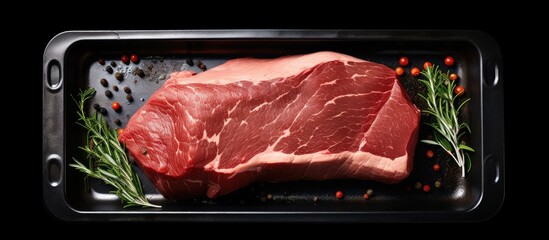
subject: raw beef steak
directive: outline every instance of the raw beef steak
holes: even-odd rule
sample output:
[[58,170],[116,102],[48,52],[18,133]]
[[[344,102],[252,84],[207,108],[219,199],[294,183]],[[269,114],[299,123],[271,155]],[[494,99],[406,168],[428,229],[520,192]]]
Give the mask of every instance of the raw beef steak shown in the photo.
[[397,79],[393,70],[383,65],[332,52],[320,52],[312,54],[282,57],[275,59],[258,59],[244,58],[231,60],[219,66],[195,75],[188,71],[173,73],[170,78],[132,117],[119,140],[124,143],[146,175],[164,196],[175,199],[180,199],[204,195],[213,198],[234,191],[255,181],[265,181],[276,182],[298,180],[355,179],[367,179],[391,183],[399,182],[409,175],[416,143],[420,114]]

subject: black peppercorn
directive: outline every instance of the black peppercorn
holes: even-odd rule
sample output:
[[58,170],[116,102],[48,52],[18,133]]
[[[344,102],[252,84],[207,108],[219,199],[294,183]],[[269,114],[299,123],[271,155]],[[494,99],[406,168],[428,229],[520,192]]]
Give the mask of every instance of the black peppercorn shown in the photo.
[[105,65],[105,60],[103,58],[99,58],[98,60],[99,64],[104,65]]
[[103,115],[107,115],[108,113],[107,109],[102,107],[100,107],[99,112],[99,113]]
[[131,94],[128,94],[126,97],[126,98],[129,102],[133,102],[134,100]]
[[117,85],[115,85],[112,87],[114,91],[118,91],[119,90]]
[[199,60],[197,61],[197,65],[202,71],[206,71],[207,69],[206,65]]
[[107,90],[106,89],[105,94],[108,98],[111,98],[113,95],[111,91],[109,90]]
[[114,73],[113,72],[113,70],[111,66],[108,66],[104,69],[110,74]]
[[191,58],[187,58],[186,61],[186,63],[190,66],[194,66],[194,62],[193,61]]
[[110,64],[112,67],[116,67],[118,65],[113,61],[111,61]]
[[116,118],[114,122],[115,122],[115,124],[120,126],[121,124],[121,120],[117,118]]
[[93,107],[96,111],[100,109],[100,105],[96,103],[93,105]]
[[115,74],[115,78],[120,81],[124,80],[123,79],[123,74],[119,72],[116,72]]
[[126,86],[125,88],[124,86],[124,93],[125,91],[128,95],[129,94],[131,93],[131,89],[130,88]]
[[108,85],[108,81],[106,79],[102,78],[100,81],[100,84],[105,87],[109,86]]

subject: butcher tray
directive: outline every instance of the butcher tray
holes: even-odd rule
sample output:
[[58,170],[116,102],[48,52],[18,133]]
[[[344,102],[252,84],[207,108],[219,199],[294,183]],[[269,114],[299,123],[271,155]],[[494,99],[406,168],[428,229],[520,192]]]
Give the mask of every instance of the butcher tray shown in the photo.
[[[66,221],[210,221],[341,222],[483,221],[496,214],[505,199],[505,173],[503,99],[503,74],[501,53],[495,40],[485,33],[477,31],[417,31],[312,30],[175,30],[171,31],[78,31],[64,32],[54,37],[46,47],[43,57],[43,139],[42,178],[43,202],[53,216]],[[412,101],[421,109],[423,104],[418,96],[422,85],[408,73],[413,66],[421,67],[426,60],[441,66],[442,70],[456,73],[470,100],[460,116],[471,126],[471,134],[466,137],[467,143],[476,150],[472,155],[471,169],[463,179],[460,168],[440,149],[420,142],[416,148],[412,173],[408,178],[397,184],[386,184],[362,180],[301,181],[281,183],[258,182],[227,195],[215,199],[199,198],[177,201],[163,198],[138,168],[134,166],[142,181],[146,196],[152,203],[162,205],[161,209],[133,207],[124,208],[122,203],[103,182],[87,178],[69,165],[76,159],[85,161],[86,155],[78,147],[86,145],[86,131],[77,124],[77,107],[73,99],[81,89],[92,87],[99,91],[86,108],[91,115],[95,103],[108,108],[107,121],[112,128],[124,127],[134,112],[146,102],[150,95],[164,83],[172,72],[182,70],[203,71],[198,66],[200,61],[209,69],[230,59],[242,57],[271,58],[288,55],[312,53],[319,51],[333,51],[384,64],[392,68],[399,66],[399,58],[406,55],[410,62],[400,80],[409,93]],[[126,64],[121,61],[121,55],[139,55],[139,62]],[[421,123],[419,138],[428,138],[433,130]],[[113,62],[113,71],[124,73],[121,82],[105,70]],[[124,109],[119,113],[110,110],[111,101],[119,101]],[[452,56],[456,63],[448,68],[443,61],[446,56]],[[126,100],[125,86],[130,88],[133,102]],[[368,200],[362,198],[369,188],[374,192]],[[107,88],[113,93],[112,99],[107,98],[104,93]],[[344,192],[344,198],[338,199],[334,196],[337,191]],[[432,159],[425,155],[431,149],[435,155]],[[102,77],[109,83],[108,87],[101,86]],[[435,163],[440,165],[440,171],[432,170]],[[430,191],[424,191],[424,185],[430,185]],[[135,74],[138,67],[143,74]],[[429,117],[422,115],[422,122]],[[119,91],[112,89],[115,84]],[[117,126],[115,119],[121,120]]]

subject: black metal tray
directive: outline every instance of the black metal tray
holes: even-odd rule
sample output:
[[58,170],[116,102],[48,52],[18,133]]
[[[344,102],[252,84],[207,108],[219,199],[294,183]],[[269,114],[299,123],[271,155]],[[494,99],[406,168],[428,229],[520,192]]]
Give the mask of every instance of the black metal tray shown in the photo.
[[[477,221],[487,219],[498,211],[504,199],[503,75],[501,54],[496,42],[486,34],[476,31],[376,31],[262,30],[196,31],[101,31],[65,32],[54,37],[45,49],[43,60],[43,165],[42,187],[45,205],[54,216],[69,221],[109,220],[114,221],[138,220],[175,221],[289,221],[312,222],[431,221]],[[308,53],[325,50],[334,51],[396,67],[400,56],[408,56],[411,66],[421,66],[426,59],[443,66],[442,59],[451,54],[456,60],[456,66],[443,68],[459,73],[461,83],[472,100],[462,115],[469,121],[472,131],[468,141],[477,151],[473,155],[472,169],[463,180],[460,176],[460,169],[452,162],[443,159],[444,152],[436,151],[435,159],[426,159],[425,152],[430,146],[418,143],[414,160],[414,169],[410,177],[401,183],[392,185],[357,180],[303,181],[284,183],[257,183],[233,193],[214,200],[197,198],[184,201],[174,201],[163,198],[137,168],[151,202],[163,205],[162,209],[123,208],[118,199],[100,181],[90,180],[88,189],[83,175],[67,165],[75,158],[85,159],[78,146],[85,144],[85,132],[76,123],[76,107],[72,99],[81,89],[91,86],[99,90],[92,102],[107,107],[114,100],[121,102],[124,110],[120,113],[110,111],[106,119],[114,127],[114,118],[119,118],[124,126],[131,116],[166,79],[168,74],[174,71],[190,69],[200,72],[199,67],[186,65],[186,59],[201,60],[209,69],[236,57],[275,57],[284,55]],[[405,74],[401,79],[414,101],[419,104],[417,80]],[[120,83],[97,62],[102,57],[107,65],[113,60],[117,65],[115,71],[127,72]],[[426,193],[415,188],[416,181],[433,185],[436,180],[442,181],[442,186]],[[121,64],[120,55],[138,54],[141,58],[139,64]],[[103,95],[105,88],[98,83],[101,78],[107,79],[114,96],[112,101]],[[123,89],[126,85],[131,88],[134,102],[128,104]],[[376,194],[368,201],[361,198],[367,188],[373,188]],[[131,73],[137,65],[146,72],[142,78]],[[339,189],[347,196],[342,200],[335,199],[334,194]],[[421,125],[419,137],[425,137],[430,130]],[[439,172],[432,171],[432,164],[438,162],[443,170]],[[112,85],[119,85],[119,92],[112,91]]]

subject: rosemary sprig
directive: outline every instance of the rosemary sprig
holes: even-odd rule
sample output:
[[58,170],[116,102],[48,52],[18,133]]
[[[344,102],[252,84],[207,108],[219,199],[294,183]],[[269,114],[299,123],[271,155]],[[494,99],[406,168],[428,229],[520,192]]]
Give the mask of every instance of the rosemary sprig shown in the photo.
[[459,121],[458,117],[463,106],[470,101],[470,98],[464,99],[456,108],[458,95],[454,94],[455,82],[449,79],[449,73],[443,73],[438,66],[433,65],[420,73],[428,79],[419,79],[420,82],[424,83],[427,89],[427,95],[418,94],[425,100],[428,108],[421,110],[433,116],[434,121],[425,123],[433,128],[434,132],[434,140],[421,140],[425,143],[440,146],[446,151],[462,170],[462,178],[470,170],[471,164],[471,160],[469,154],[464,151],[474,152],[474,149],[459,141],[467,133],[471,132],[470,128],[467,123]]
[[139,178],[130,165],[127,155],[123,147],[117,139],[118,135],[116,131],[109,128],[102,115],[95,113],[91,116],[87,117],[84,110],[85,102],[95,94],[93,87],[79,93],[79,101],[73,98],[79,108],[77,112],[79,119],[77,123],[88,131],[87,136],[88,144],[80,148],[88,154],[89,166],[86,166],[77,160],[73,158],[76,163],[69,165],[91,177],[102,180],[107,184],[113,186],[116,190],[110,192],[117,195],[125,205],[124,207],[134,206],[151,207],[160,208],[161,206],[149,203],[143,192]]

